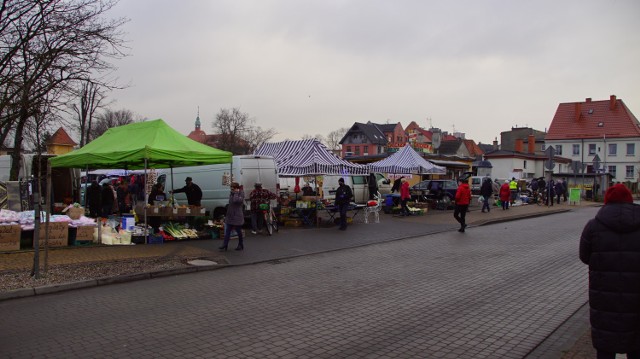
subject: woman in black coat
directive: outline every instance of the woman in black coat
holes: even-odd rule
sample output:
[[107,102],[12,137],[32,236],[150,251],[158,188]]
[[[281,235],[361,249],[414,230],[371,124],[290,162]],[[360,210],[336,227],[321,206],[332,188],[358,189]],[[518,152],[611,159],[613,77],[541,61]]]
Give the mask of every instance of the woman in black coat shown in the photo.
[[605,205],[598,211],[595,218],[587,223],[581,236],[579,254],[581,261],[589,265],[589,296],[591,329],[593,345],[597,350],[599,358],[615,358],[616,353],[627,353],[628,358],[640,358],[640,205],[633,204],[633,199],[629,190],[622,183],[607,189],[604,200]]

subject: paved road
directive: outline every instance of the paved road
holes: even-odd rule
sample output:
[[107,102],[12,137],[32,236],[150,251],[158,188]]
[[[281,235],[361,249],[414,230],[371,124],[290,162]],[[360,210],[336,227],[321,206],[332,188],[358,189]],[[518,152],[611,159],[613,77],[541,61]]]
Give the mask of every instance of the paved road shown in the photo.
[[587,271],[577,258],[578,239],[584,223],[596,213],[597,207],[557,215],[471,228],[464,234],[453,231],[290,259],[185,275],[0,302],[0,356],[4,358],[41,357],[103,357],[170,358],[179,357],[236,358],[524,358],[587,302]]

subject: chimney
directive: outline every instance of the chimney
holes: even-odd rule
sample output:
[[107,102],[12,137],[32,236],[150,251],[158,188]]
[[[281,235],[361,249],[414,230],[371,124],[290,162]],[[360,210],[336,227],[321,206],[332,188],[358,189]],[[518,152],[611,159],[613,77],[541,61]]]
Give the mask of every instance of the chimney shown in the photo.
[[535,136],[533,135],[529,135],[528,138],[528,153],[533,154],[535,153]]
[[590,103],[592,100],[592,98],[586,98],[586,103]]
[[610,110],[614,110],[616,106],[616,97],[615,95],[611,95],[610,98],[610,102],[609,104]]
[[575,103],[575,109],[574,118],[577,123],[580,119],[581,113],[581,104],[582,103],[579,102]]
[[518,152],[523,152],[523,139],[516,139],[515,142],[515,151]]
[[493,149],[496,150],[498,149],[498,142],[496,137],[493,142]]

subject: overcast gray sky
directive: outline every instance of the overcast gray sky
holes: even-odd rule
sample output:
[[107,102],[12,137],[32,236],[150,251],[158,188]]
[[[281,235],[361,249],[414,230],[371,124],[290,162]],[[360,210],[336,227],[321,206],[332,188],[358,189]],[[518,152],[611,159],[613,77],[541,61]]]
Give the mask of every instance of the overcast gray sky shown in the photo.
[[603,101],[613,94],[622,99],[636,116],[640,118],[640,0],[501,1],[353,0],[180,0],[122,0],[110,15],[130,18],[124,29],[131,49],[129,57],[117,62],[119,81],[132,84],[130,88],[112,93],[114,109],[126,108],[147,119],[161,118],[185,135],[192,131],[199,106],[203,131],[213,133],[212,124],[219,109],[237,107],[250,115],[258,126],[277,130],[276,140],[299,139],[304,135],[325,135],[338,128],[351,126],[354,122],[401,123],[404,127],[413,120],[426,129],[431,125],[450,132],[457,131],[478,142],[488,143],[513,126],[528,126],[544,131],[549,125],[559,103],[581,101],[588,97]]

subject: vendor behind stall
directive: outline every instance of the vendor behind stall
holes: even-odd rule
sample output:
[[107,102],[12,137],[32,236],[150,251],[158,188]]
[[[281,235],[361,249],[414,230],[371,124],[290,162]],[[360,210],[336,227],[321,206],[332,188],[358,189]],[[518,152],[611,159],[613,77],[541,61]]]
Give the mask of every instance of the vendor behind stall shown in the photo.
[[187,198],[188,204],[192,206],[201,206],[202,192],[200,188],[197,184],[193,183],[191,177],[187,177],[185,180],[186,185],[181,188],[169,192],[172,193],[185,193]]

